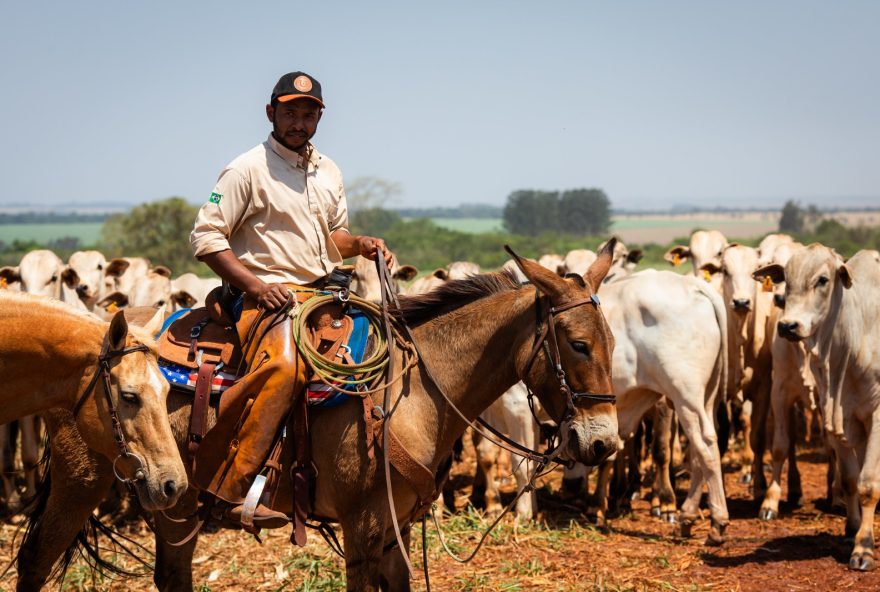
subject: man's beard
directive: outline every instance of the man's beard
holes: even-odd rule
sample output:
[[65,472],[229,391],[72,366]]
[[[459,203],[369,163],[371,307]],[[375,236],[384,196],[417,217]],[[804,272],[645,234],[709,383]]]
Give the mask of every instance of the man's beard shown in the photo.
[[296,145],[291,144],[288,140],[279,130],[277,126],[273,122],[273,137],[283,146],[294,152],[300,152],[309,142],[313,136],[313,134],[307,136],[305,140]]

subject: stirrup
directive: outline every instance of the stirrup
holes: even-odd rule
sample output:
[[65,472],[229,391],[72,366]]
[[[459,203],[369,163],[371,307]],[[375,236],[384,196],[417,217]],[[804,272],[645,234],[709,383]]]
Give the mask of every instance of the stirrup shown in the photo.
[[266,484],[266,476],[261,474],[256,477],[246,496],[242,506],[241,521],[242,526],[249,527],[253,527],[253,521],[254,515],[259,504]]

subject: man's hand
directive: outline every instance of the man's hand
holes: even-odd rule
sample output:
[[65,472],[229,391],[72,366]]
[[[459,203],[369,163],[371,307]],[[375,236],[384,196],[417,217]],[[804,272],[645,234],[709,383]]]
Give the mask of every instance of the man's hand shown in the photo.
[[251,290],[249,294],[256,300],[259,307],[271,311],[275,311],[281,308],[287,303],[289,296],[288,288],[282,284],[272,283],[262,283],[262,285]]
[[386,265],[392,266],[394,259],[394,255],[387,247],[383,239],[369,236],[360,236],[358,239],[358,246],[360,255],[372,260],[376,260],[378,249],[382,249]]

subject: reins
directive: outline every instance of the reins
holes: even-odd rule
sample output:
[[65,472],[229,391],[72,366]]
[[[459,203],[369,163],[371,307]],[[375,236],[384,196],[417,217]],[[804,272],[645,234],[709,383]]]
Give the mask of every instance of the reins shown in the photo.
[[[105,398],[107,402],[114,438],[120,453],[113,462],[112,466],[115,477],[120,481],[126,484],[132,484],[137,481],[147,480],[146,461],[139,455],[130,451],[123,433],[116,406],[111,395],[110,362],[116,358],[120,358],[135,352],[148,352],[149,348],[143,344],[117,350],[109,350],[109,343],[103,346],[98,359],[98,368],[84,391],[77,401],[72,411],[75,419],[89,395],[94,391],[99,379],[103,378]],[[133,458],[138,464],[133,478],[126,478],[121,475],[118,466],[119,461],[124,458]]]

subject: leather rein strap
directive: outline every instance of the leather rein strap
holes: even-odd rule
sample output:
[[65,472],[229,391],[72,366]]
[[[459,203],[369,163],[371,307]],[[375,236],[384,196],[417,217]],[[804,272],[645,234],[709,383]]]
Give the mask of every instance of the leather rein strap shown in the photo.
[[[76,418],[83,405],[96,386],[99,379],[103,379],[105,397],[107,402],[114,438],[120,453],[113,462],[113,471],[117,479],[128,484],[138,481],[147,480],[146,461],[139,455],[130,451],[123,433],[116,406],[111,395],[112,388],[110,376],[110,363],[113,359],[137,352],[148,352],[149,348],[143,344],[117,350],[109,350],[109,344],[103,346],[98,359],[98,368],[83,393],[79,398],[72,411],[74,418]],[[126,478],[122,476],[117,466],[119,461],[124,458],[132,458],[140,465],[135,469],[133,478]]]

